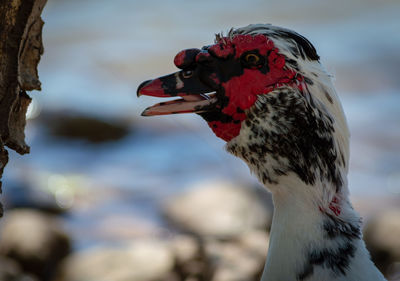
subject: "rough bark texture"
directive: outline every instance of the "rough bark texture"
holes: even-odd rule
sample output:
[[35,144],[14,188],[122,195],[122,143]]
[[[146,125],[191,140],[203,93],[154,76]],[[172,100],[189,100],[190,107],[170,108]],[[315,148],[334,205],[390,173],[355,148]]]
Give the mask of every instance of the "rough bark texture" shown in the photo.
[[[0,178],[1,178],[3,170],[8,160],[8,154],[5,145],[21,154],[29,153],[29,147],[25,142],[25,136],[24,132],[26,121],[26,111],[31,100],[26,91],[41,89],[41,84],[38,77],[37,68],[43,50],[42,39],[42,30],[43,22],[40,16],[43,8],[47,0],[1,0],[0,3]],[[3,212],[0,203],[0,217]],[[1,192],[1,181],[0,183],[0,194]]]

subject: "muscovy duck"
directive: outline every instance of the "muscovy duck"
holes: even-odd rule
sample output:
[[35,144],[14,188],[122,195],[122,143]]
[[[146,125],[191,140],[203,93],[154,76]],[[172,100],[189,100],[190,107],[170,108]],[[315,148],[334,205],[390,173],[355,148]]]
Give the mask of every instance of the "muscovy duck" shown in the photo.
[[196,113],[205,119],[216,136],[226,141],[227,151],[244,160],[250,169],[273,195],[274,211],[268,255],[261,281],[372,281],[385,280],[371,260],[362,238],[360,217],[354,210],[349,199],[347,177],[349,162],[349,132],[342,107],[331,80],[331,76],[324,70],[314,46],[303,36],[291,30],[267,24],[256,24],[230,30],[226,35],[217,34],[214,44],[198,49],[186,49],[176,55],[174,62],[181,71],[155,79],[143,82],[138,89],[138,96],[144,95],[159,97],[181,97],[174,100],[160,103],[146,109],[141,115],[148,116],[181,113]]

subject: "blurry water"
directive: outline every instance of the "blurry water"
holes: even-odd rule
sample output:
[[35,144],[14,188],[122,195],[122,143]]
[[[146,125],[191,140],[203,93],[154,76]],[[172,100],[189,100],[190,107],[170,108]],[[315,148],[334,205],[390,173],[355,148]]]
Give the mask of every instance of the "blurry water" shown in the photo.
[[158,202],[198,181],[222,178],[256,185],[245,164],[224,152],[223,142],[215,137],[199,117],[187,115],[147,118],[140,117],[140,112],[156,100],[148,97],[136,99],[135,90],[141,81],[174,71],[172,59],[180,49],[205,46],[213,41],[215,33],[251,23],[268,22],[294,29],[309,38],[315,45],[327,69],[336,76],[336,83],[352,131],[350,185],[354,198],[400,197],[400,81],[398,77],[400,62],[398,51],[400,47],[400,3],[396,1],[319,1],[315,0],[289,1],[168,1],[89,0],[83,1],[49,1],[43,13],[45,24],[43,35],[45,50],[39,69],[43,89],[41,93],[33,93],[35,105],[43,111],[70,111],[88,114],[103,118],[123,118],[131,123],[131,134],[121,141],[97,145],[51,138],[41,123],[34,119],[27,125],[27,141],[32,147],[30,154],[23,157],[13,154],[5,172],[4,187],[15,181],[25,181],[38,188],[51,189],[58,186],[60,203],[73,206],[66,221],[76,235],[80,244],[94,241],[93,236],[109,217],[118,216],[124,221],[134,218],[145,224],[163,224],[157,212]]

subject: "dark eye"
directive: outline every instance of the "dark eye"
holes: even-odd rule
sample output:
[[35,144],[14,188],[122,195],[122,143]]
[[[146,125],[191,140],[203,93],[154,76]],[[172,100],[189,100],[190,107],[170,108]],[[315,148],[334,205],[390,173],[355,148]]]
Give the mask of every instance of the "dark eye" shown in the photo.
[[189,78],[193,75],[193,71],[191,70],[186,70],[182,72],[183,79],[184,78]]
[[258,55],[251,53],[250,54],[246,54],[244,58],[247,63],[255,65],[256,64],[260,61],[260,57]]
[[261,56],[257,53],[251,52],[247,52],[249,53],[246,53],[241,56],[241,60],[244,67],[251,68],[257,68],[261,67],[264,63],[265,61],[264,57]]

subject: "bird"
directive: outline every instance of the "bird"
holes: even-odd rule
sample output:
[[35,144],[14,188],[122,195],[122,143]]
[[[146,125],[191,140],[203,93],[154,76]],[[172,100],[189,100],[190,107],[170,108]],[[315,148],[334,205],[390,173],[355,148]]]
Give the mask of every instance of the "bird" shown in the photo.
[[226,150],[244,161],[251,171],[273,196],[274,210],[267,256],[261,281],[375,281],[386,280],[371,260],[362,236],[360,215],[354,210],[350,201],[347,177],[349,166],[349,141],[350,135],[345,115],[332,81],[332,77],[325,69],[313,44],[302,35],[289,29],[268,24],[251,24],[244,27],[232,28],[225,34],[217,33],[213,44],[198,48],[183,49],[174,57],[174,64],[180,71],[154,79],[145,81],[138,86],[137,95],[165,98],[177,98],[150,106],[142,112],[142,116],[150,116],[183,113],[196,113],[206,121],[215,135],[226,142]]

